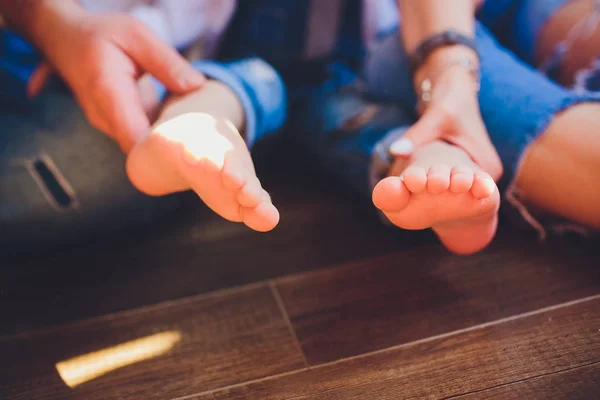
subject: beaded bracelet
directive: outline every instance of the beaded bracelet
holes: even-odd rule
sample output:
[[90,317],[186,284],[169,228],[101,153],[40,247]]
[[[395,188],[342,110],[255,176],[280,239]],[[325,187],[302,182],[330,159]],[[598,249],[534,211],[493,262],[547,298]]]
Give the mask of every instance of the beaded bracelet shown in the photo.
[[[471,74],[474,80],[476,92],[479,92],[481,79],[479,65],[472,60],[467,58],[457,58],[449,61],[444,64],[437,73],[438,76],[444,72],[451,68],[458,67],[464,68],[466,70]],[[431,92],[433,88],[432,78],[428,77],[420,82],[418,86],[420,90],[418,106],[418,110],[422,110],[427,103],[431,100],[432,96]]]

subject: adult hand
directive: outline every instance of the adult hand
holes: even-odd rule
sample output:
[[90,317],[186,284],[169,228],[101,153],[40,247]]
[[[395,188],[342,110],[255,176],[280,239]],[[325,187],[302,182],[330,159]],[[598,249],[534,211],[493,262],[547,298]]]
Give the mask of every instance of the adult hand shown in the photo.
[[392,154],[399,157],[409,157],[414,149],[435,140],[443,140],[460,147],[486,172],[496,181],[502,176],[502,163],[489,137],[480,113],[477,95],[473,78],[469,72],[463,68],[457,67],[452,67],[445,70],[434,83],[431,93],[431,99],[426,105],[418,122],[414,125],[397,141],[391,147]]
[[[49,7],[41,16],[45,17],[44,29],[40,29],[35,41],[45,55],[48,61],[69,85],[91,124],[116,140],[124,151],[128,152],[139,139],[149,132],[151,122],[144,109],[144,103],[138,88],[138,80],[145,72],[153,75],[172,92],[182,94],[198,89],[206,79],[171,47],[164,43],[140,22],[125,14],[92,14],[78,8],[60,9]],[[39,89],[48,73],[48,67],[43,67],[34,76],[30,89],[31,93]]]

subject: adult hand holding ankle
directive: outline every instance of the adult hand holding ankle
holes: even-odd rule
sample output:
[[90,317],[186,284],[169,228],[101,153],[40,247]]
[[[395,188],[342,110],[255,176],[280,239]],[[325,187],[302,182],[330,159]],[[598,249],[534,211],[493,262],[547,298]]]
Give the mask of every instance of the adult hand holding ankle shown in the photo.
[[[455,63],[456,60],[465,60],[465,58],[456,58],[457,54],[452,54],[454,49],[439,49],[438,54],[433,54],[428,63],[415,74],[415,80],[422,83],[427,75],[432,89],[428,92],[429,100],[423,104],[419,121],[414,125],[396,142],[391,147],[392,154],[399,156],[410,156],[413,149],[437,140],[443,140],[460,147],[486,172],[496,180],[500,178],[502,171],[502,164],[496,151],[490,140],[480,114],[477,93],[477,83],[471,71],[460,64]],[[461,51],[466,49],[455,49]]]
[[[489,138],[480,113],[477,94],[478,82],[469,66],[478,67],[478,58],[476,52],[464,45],[457,44],[449,46],[442,46],[432,51],[414,73],[413,79],[418,94],[422,95],[423,89],[427,90],[427,100],[421,108],[421,118],[390,149],[393,155],[401,157],[411,155],[415,149],[436,140],[443,140],[460,147],[486,172],[496,180],[502,175],[502,165],[498,155]],[[421,42],[439,33],[452,30],[467,36],[473,36],[474,26],[474,14],[477,1],[471,0],[458,0],[451,2],[443,0],[424,0],[417,2],[406,0],[400,0],[403,41],[408,54],[412,54]],[[427,88],[422,88],[425,81]]]
[[[204,83],[204,77],[173,49],[164,43],[141,23],[126,14],[92,14],[87,12],[74,0],[24,0],[17,2],[10,0],[0,0],[0,9],[5,15],[9,23],[24,33],[43,52],[49,63],[69,85],[91,124],[111,137],[127,152],[150,128],[150,121],[144,109],[138,86],[138,79],[145,73],[152,74],[172,92],[183,94],[199,88]],[[40,87],[46,73],[42,70],[35,81],[33,91]]]

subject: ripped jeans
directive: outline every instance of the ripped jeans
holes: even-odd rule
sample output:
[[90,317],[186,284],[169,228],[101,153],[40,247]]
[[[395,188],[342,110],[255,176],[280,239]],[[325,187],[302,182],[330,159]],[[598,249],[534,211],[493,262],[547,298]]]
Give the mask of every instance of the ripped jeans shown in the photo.
[[39,97],[29,102],[0,110],[0,256],[50,247],[80,240],[88,240],[98,235],[119,231],[131,226],[153,221],[175,207],[178,199],[172,196],[160,198],[146,196],[137,191],[130,183],[125,171],[125,157],[113,141],[89,125],[83,113],[70,92],[60,81],[56,80],[48,84]]
[[[536,54],[536,42],[542,30],[550,19],[565,5],[574,0],[486,0],[479,13],[478,17],[481,22],[487,26],[500,41],[523,60],[531,65],[535,64]],[[592,0],[595,4],[591,12],[574,25],[562,40],[555,44],[550,55],[546,59],[540,60],[539,70],[553,79],[557,79],[560,75],[560,65],[566,55],[573,50],[574,41],[589,36],[600,26],[600,0]],[[600,90],[600,54],[596,54],[596,61],[576,73],[573,89],[578,91],[593,90]]]
[[[407,57],[397,32],[392,32],[369,46],[363,73],[355,73],[339,65],[331,66],[332,77],[329,82],[293,102],[295,109],[291,109],[290,134],[311,149],[322,165],[359,191],[369,196],[375,184],[386,175],[393,161],[389,154],[389,146],[407,130],[418,119],[415,111],[416,99]],[[511,199],[508,209],[519,215],[543,236],[551,226],[538,222],[521,205],[513,182],[524,152],[536,137],[545,131],[555,114],[579,102],[600,101],[600,95],[590,92],[575,92],[557,85],[500,45],[485,26],[477,24],[476,39],[480,50],[482,79],[479,97],[481,111],[487,130],[504,164],[504,176],[499,185],[505,192],[504,199]]]
[[[69,91],[57,81],[47,87],[32,103],[24,96],[23,79],[12,79],[2,75],[4,67],[0,45],[0,213],[0,255],[10,252],[57,244],[119,230],[124,227],[152,221],[173,209],[177,202],[177,197],[152,198],[141,194],[132,187],[125,173],[125,158],[113,142],[90,126]],[[416,101],[406,55],[400,43],[397,32],[392,32],[369,46],[363,74],[333,63],[330,70],[331,77],[325,84],[312,88],[289,87],[293,99],[287,133],[307,145],[323,165],[358,190],[370,196],[373,185],[386,174],[391,161],[387,149],[417,118],[414,112]],[[507,190],[505,198],[515,198],[519,195],[511,189],[516,170],[526,148],[545,129],[556,113],[578,102],[600,100],[593,93],[576,93],[560,87],[500,46],[485,26],[478,25],[477,40],[481,49],[483,79],[480,94],[481,111],[491,137],[501,156],[505,169],[503,188]],[[510,34],[524,42],[521,49],[510,47],[528,62],[535,36],[547,18],[567,0],[488,0],[480,14],[481,21],[492,28],[507,17]],[[23,63],[33,65],[38,61],[24,50]],[[516,17],[523,19],[518,26]]]

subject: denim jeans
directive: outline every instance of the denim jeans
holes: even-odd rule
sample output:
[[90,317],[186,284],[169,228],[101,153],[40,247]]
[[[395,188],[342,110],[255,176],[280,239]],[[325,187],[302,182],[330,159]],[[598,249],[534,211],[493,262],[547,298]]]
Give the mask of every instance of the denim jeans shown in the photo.
[[486,0],[478,14],[479,20],[485,25],[505,44],[522,59],[529,63],[533,63],[535,56],[535,48],[538,35],[550,18],[563,6],[571,0]]
[[[0,255],[10,251],[29,250],[113,231],[155,220],[177,205],[177,197],[152,198],[141,194],[131,186],[125,173],[125,158],[113,142],[90,126],[70,93],[58,81],[48,86],[40,96],[30,103],[24,95],[24,78],[11,72],[10,61],[5,66],[0,46],[0,164]],[[369,196],[374,184],[386,174],[391,162],[388,152],[389,145],[416,121],[415,105],[416,101],[406,55],[395,31],[369,46],[362,71],[354,70],[334,61],[328,65],[329,80],[319,85],[288,86],[291,107],[287,133],[305,144],[323,165],[357,190]],[[511,183],[525,149],[548,125],[555,114],[579,102],[599,100],[593,93],[575,93],[558,86],[528,65],[536,35],[550,15],[567,0],[488,0],[480,14],[482,21],[492,29],[503,19],[509,20],[512,34],[523,42],[523,47],[507,49],[501,46],[483,24],[477,26],[477,39],[482,56],[481,112],[490,135],[501,156],[505,169],[504,187],[508,198],[515,198]],[[31,50],[24,47],[19,62],[31,70],[39,60]],[[519,53],[524,61],[515,57],[510,50]],[[301,75],[307,72],[301,68],[296,68]]]
[[[296,105],[291,111],[292,118],[288,132],[311,149],[323,166],[366,195],[370,196],[373,186],[386,175],[392,161],[388,150],[391,143],[402,135],[417,119],[415,112],[416,99],[406,54],[396,31],[371,45],[362,71],[353,71],[338,65],[330,65],[332,79],[309,93],[305,92],[291,103]],[[476,39],[481,55],[482,82],[479,98],[482,115],[490,136],[502,160],[505,172],[500,186],[506,190],[505,198],[511,199],[522,213],[528,213],[520,205],[512,182],[525,150],[537,136],[545,131],[555,114],[580,102],[599,101],[600,95],[591,92],[577,93],[557,85],[500,45],[485,26],[477,24]],[[289,88],[291,93],[301,93],[300,89]],[[530,215],[523,215],[531,223]]]
[[31,251],[105,234],[155,220],[177,205],[177,197],[156,198],[143,195],[131,185],[125,171],[125,157],[113,141],[90,126],[81,110],[71,94],[62,83],[55,81],[46,87],[39,97],[27,104],[0,110],[0,256],[18,252]]

